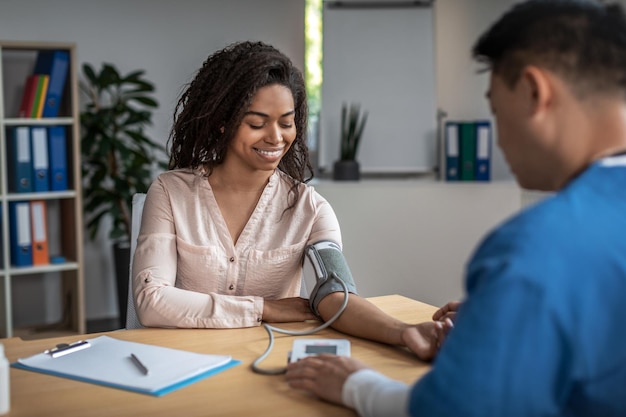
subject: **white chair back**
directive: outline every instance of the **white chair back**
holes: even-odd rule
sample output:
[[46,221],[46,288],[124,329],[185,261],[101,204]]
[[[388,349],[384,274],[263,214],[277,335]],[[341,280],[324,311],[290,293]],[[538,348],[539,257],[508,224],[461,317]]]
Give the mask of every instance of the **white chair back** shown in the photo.
[[132,270],[133,259],[137,243],[137,238],[139,233],[144,203],[146,194],[142,193],[136,193],[133,197],[132,203],[131,240],[130,256],[129,275],[129,287],[127,305],[126,329],[134,329],[143,327],[137,317],[133,292],[133,287],[132,283],[133,279]]

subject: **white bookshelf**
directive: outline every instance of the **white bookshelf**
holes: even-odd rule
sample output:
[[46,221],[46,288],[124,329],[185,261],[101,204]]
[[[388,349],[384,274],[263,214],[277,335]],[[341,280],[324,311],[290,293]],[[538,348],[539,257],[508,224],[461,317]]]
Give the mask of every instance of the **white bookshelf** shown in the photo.
[[[83,221],[82,214],[78,91],[75,43],[4,41],[0,40],[0,199],[2,231],[0,237],[2,260],[0,267],[0,337],[14,337],[33,338],[85,332],[83,245]],[[7,143],[9,130],[18,126],[49,126],[60,125],[65,127],[68,171],[68,191],[17,193],[9,191],[9,181]],[[67,50],[71,61],[58,117],[35,119],[17,117],[26,77],[31,74],[38,51],[48,49]],[[41,200],[46,201],[48,248],[51,256],[62,256],[66,261],[59,263],[22,267],[11,265],[10,223],[15,220],[10,217],[9,202]]]

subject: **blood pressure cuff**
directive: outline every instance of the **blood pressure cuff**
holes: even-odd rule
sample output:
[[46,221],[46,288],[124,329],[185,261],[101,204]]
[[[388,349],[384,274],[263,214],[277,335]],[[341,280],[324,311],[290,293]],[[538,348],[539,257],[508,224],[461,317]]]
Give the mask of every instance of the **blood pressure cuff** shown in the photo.
[[343,287],[337,278],[343,281],[346,285],[349,292],[357,294],[355,283],[347,263],[339,245],[331,241],[321,241],[309,246],[305,247],[305,258],[304,262],[310,262],[316,279],[312,290],[309,295],[309,304],[312,311],[319,317],[318,306],[321,300],[331,293],[344,291]]

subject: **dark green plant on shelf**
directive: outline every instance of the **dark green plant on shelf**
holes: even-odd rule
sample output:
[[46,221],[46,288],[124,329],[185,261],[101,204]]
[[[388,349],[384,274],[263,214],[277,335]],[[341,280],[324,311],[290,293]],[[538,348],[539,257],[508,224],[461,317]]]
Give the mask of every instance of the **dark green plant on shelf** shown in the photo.
[[98,72],[89,64],[85,63],[82,67],[82,74],[84,78],[80,83],[80,87],[87,100],[84,110],[80,113],[81,131],[81,143],[84,207],[87,228],[91,240],[95,238],[103,219],[110,217],[112,222],[108,237],[114,241],[130,241],[131,229],[131,207],[133,194],[146,192],[154,177],[154,169],[167,170],[164,146],[150,139],[145,132],[145,128],[152,124],[152,111],[158,107],[158,103],[153,96],[155,85],[144,77],[145,71],[139,70],[123,75],[112,64],[104,63]]
[[368,115],[367,111],[362,113],[359,104],[352,104],[348,105],[344,103],[342,106],[341,115],[341,128],[340,151],[340,160],[345,161],[355,161],[364,128],[367,120]]
[[340,153],[339,159],[334,163],[333,178],[336,180],[356,180],[360,179],[360,165],[357,159],[357,154],[363,132],[368,116],[368,112],[362,112],[359,104],[349,104],[343,103],[341,111]]

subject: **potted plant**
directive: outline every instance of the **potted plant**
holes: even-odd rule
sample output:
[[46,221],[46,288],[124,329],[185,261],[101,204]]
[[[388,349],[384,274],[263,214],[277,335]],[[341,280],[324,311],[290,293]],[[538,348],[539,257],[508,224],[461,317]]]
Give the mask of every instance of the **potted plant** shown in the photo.
[[358,180],[360,177],[360,166],[356,158],[360,141],[368,116],[367,112],[361,113],[360,104],[353,104],[347,105],[345,102],[342,106],[341,115],[340,159],[335,162],[333,174],[335,180]]
[[83,191],[86,226],[90,239],[94,240],[104,219],[109,217],[111,225],[108,235],[112,242],[116,271],[118,300],[121,324],[125,324],[126,303],[128,292],[131,224],[131,207],[133,194],[146,192],[153,179],[154,169],[167,169],[167,164],[162,157],[165,153],[164,146],[151,140],[143,131],[152,121],[152,112],[159,104],[152,96],[155,89],[153,84],[144,78],[144,70],[139,70],[123,75],[111,64],[105,62],[97,73],[91,65],[84,63],[82,69],[84,78],[79,85],[87,100],[84,109],[80,114]]

